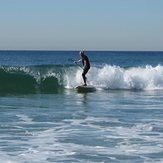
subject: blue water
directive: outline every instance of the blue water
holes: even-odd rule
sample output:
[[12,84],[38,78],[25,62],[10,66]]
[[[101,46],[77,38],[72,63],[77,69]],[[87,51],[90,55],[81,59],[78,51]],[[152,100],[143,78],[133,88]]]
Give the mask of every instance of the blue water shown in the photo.
[[75,86],[83,83],[81,76],[82,69],[77,65],[75,65],[67,59],[79,60],[79,55],[77,51],[0,51],[0,158],[0,162],[5,163],[25,163],[72,162],[100,162],[104,163],[109,162],[122,163],[139,162],[146,163],[150,162],[157,163],[163,162],[163,82],[163,52],[105,52],[91,51],[85,52],[89,58],[92,66],[87,75],[89,85],[92,84],[97,88],[95,92],[82,93],[75,91]]

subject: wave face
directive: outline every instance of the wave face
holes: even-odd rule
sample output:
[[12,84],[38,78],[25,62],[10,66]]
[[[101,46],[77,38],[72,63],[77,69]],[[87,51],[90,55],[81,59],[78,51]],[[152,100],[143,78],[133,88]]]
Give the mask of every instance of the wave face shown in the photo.
[[57,93],[63,90],[64,86],[63,87],[63,82],[62,80],[65,73],[66,69],[68,70],[70,68],[63,66],[48,66],[45,65],[41,66],[1,66],[0,69],[0,92],[3,93],[51,93]]
[[[67,89],[74,89],[75,86],[84,83],[81,76],[82,70],[80,67],[72,65],[39,65],[35,66],[0,66],[0,94],[15,93],[20,93],[24,94],[33,93],[60,93]],[[134,90],[132,89],[141,90],[163,90],[163,66],[159,65],[155,67],[148,65],[144,67],[130,67],[124,68],[117,66],[112,66],[107,64],[99,67],[91,67],[91,68],[87,75],[88,80],[88,84],[93,84],[97,90],[110,89],[121,89]]]

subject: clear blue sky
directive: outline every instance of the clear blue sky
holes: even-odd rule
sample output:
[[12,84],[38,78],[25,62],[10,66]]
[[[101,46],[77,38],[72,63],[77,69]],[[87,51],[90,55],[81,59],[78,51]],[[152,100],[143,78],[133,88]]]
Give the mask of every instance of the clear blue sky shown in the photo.
[[155,50],[163,51],[163,0],[0,0],[0,50],[82,50]]

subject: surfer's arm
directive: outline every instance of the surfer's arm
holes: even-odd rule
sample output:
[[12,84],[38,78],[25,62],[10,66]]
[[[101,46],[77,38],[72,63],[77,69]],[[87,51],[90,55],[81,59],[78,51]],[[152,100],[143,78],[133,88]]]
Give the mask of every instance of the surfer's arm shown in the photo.
[[82,59],[78,59],[80,60],[74,61],[74,63],[82,62]]

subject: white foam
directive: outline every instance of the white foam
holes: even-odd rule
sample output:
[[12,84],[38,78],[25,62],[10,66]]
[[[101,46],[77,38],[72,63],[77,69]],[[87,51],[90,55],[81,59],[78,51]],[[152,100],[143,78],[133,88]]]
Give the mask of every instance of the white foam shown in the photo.
[[[109,162],[109,158],[120,163],[121,159],[120,158],[123,154],[124,159],[132,161],[135,157],[137,162],[162,162],[160,154],[163,148],[163,140],[162,125],[163,121],[161,117],[157,119],[156,117],[152,119],[148,117],[139,117],[136,122],[131,120],[129,122],[123,121],[123,118],[130,118],[122,113],[120,117],[108,107],[105,111],[109,109],[108,115],[103,116],[103,114],[99,115],[93,111],[98,111],[98,108],[93,108],[91,112],[86,112],[80,108],[73,112],[70,108],[71,104],[68,108],[68,112],[64,112],[64,109],[51,109],[55,111],[46,115],[52,116],[50,122],[40,118],[40,121],[35,121],[35,116],[39,117],[40,113],[39,110],[33,115],[23,114],[24,112],[16,114],[16,120],[13,122],[8,121],[2,129],[3,133],[0,134],[0,143],[2,144],[0,152],[0,157],[2,162],[12,162],[16,163],[35,162],[45,163],[52,162],[87,162],[87,158],[90,157],[89,162],[94,162],[95,158],[100,159],[104,159]],[[64,118],[54,120],[54,115],[61,114],[61,110],[62,110],[66,115],[72,113]],[[92,105],[89,104],[88,107]],[[159,158],[156,156],[159,155]],[[152,159],[153,156],[154,161]]]
[[[163,134],[158,133],[158,136],[152,136],[152,128],[153,128],[151,124],[139,124],[135,126],[131,127],[119,126],[121,127],[116,126],[112,127],[108,125],[104,127],[97,124],[97,123],[105,121],[109,124],[112,120],[105,118],[88,117],[84,119],[68,119],[64,120],[56,126],[54,122],[54,127],[48,127],[42,131],[34,130],[30,131],[31,135],[22,135],[22,140],[14,139],[9,142],[11,146],[19,148],[19,151],[8,151],[7,153],[2,151],[0,153],[1,160],[4,162],[13,162],[17,163],[22,162],[50,162],[47,160],[52,159],[53,162],[60,161],[77,161],[76,156],[81,154],[92,156],[105,155],[103,156],[109,155],[108,158],[116,160],[116,155],[136,156],[140,155],[153,153],[153,151],[158,153],[162,151],[162,145],[163,141],[162,138]],[[77,141],[76,143],[71,139],[83,134],[83,139],[90,140],[103,141],[106,143],[103,146],[97,143],[97,145],[93,145],[85,144],[81,144]],[[32,120],[26,116],[18,115],[21,121],[16,124],[18,125],[23,123],[22,120],[30,124]],[[85,158],[81,158],[79,162],[85,162]],[[156,146],[152,145],[151,142],[159,144]],[[109,143],[113,141],[115,144],[114,146]],[[149,158],[144,157],[144,160],[149,160]],[[8,138],[12,137],[12,135],[9,135]],[[116,118],[114,122],[118,122]],[[115,156],[109,157],[110,155],[114,155]],[[146,134],[143,137],[142,134]],[[94,162],[90,160],[89,162]]]
[[[155,67],[148,65],[145,67],[134,67],[125,69],[118,66],[105,65],[102,67],[91,67],[87,75],[88,81],[88,83],[95,85],[97,88],[106,89],[110,88],[111,89],[133,89],[152,90],[163,90],[163,66],[159,65]],[[82,71],[81,69],[78,69],[74,75],[74,72],[70,74],[66,74],[64,77],[65,81],[65,87],[70,88],[72,88],[84,82],[81,75]]]
[[27,123],[31,123],[32,122],[32,118],[27,117],[29,116],[23,115],[17,114],[19,115],[16,115],[20,120]]

